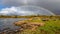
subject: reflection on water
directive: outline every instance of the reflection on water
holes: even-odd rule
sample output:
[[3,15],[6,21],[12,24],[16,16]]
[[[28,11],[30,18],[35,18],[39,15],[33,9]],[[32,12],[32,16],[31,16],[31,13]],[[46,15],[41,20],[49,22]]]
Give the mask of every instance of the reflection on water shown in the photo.
[[25,20],[27,18],[0,18],[0,29],[2,29],[6,27],[8,27],[12,29],[18,28],[16,25],[15,27],[13,23],[20,20]]

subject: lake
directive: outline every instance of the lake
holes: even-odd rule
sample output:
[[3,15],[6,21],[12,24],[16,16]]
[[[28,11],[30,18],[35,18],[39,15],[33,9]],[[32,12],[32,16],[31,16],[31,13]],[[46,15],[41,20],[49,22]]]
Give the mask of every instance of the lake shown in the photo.
[[12,29],[15,29],[19,27],[17,26],[16,26],[12,23],[22,20],[26,20],[28,18],[0,18],[0,30],[4,29],[4,28],[8,27]]

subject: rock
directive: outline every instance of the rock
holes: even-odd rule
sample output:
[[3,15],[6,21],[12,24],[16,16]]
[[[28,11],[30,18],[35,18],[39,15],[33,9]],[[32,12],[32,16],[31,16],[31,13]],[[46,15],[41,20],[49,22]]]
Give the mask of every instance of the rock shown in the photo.
[[34,30],[38,27],[43,26],[46,24],[42,22],[41,23],[39,22],[25,22],[27,23],[23,22],[18,22],[14,23],[21,26],[18,27],[21,27],[20,31],[22,28],[22,31],[26,29],[29,29],[33,31]]
[[43,19],[41,20],[43,21],[49,21],[49,18],[45,18]]
[[25,24],[27,23],[23,21],[19,21],[14,23],[16,26],[20,26],[24,24]]
[[31,19],[19,21],[14,23],[15,26],[17,26],[21,27],[20,31],[22,31],[27,29],[32,30],[32,31],[41,26],[44,26],[45,24],[45,23],[38,21],[40,22],[34,22],[32,21],[38,19],[36,20],[41,20],[38,18],[39,19],[35,18],[32,20],[32,18],[29,18]]
[[41,23],[35,22],[37,23],[33,22],[35,23],[29,23],[30,25],[39,26],[44,26],[46,24],[42,22]]

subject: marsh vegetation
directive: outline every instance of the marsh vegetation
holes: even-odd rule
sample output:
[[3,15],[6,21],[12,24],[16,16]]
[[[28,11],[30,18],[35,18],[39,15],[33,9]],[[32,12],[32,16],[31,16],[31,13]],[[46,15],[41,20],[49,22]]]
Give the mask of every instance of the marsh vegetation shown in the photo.
[[[20,20],[13,23],[14,26],[17,26],[20,27],[14,30],[10,29],[11,28],[6,28],[2,31],[0,31],[1,34],[60,34],[60,16],[34,16],[26,17],[26,16],[24,17],[29,19],[25,20],[21,20],[20,22]],[[17,18],[18,18],[18,17],[17,16]]]

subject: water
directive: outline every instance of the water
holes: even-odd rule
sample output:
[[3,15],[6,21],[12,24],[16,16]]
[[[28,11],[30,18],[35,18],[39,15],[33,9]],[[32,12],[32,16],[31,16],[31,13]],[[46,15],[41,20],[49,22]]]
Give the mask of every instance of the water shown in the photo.
[[0,18],[0,29],[4,29],[4,28],[8,27],[12,29],[14,29],[19,28],[12,23],[22,20],[25,20],[27,18]]

